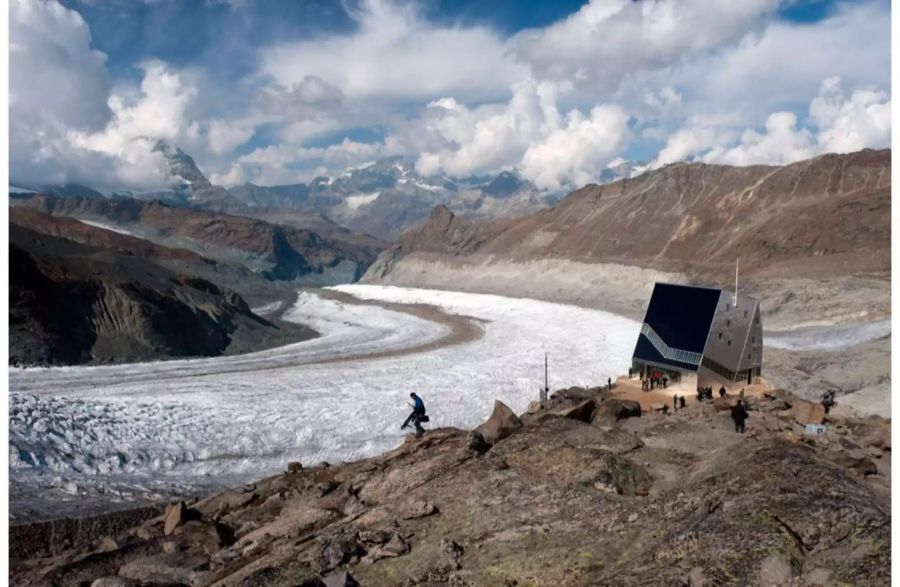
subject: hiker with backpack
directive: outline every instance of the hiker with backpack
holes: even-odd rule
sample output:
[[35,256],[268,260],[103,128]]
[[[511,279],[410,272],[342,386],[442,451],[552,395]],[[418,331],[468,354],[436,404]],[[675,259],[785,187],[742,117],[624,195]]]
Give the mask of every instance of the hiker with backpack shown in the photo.
[[404,422],[400,429],[404,429],[412,422],[415,429],[415,436],[418,438],[426,431],[422,428],[421,423],[429,421],[429,417],[426,414],[425,406],[423,400],[414,392],[410,393],[410,397],[413,401],[413,411]]

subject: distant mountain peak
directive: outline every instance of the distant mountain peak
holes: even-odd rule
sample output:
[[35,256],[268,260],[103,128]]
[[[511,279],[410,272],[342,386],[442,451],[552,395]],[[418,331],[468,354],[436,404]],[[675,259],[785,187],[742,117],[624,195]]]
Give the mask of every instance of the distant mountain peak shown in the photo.
[[178,147],[162,140],[158,140],[153,150],[162,154],[167,159],[169,175],[173,179],[179,181],[183,187],[190,187],[192,190],[212,187],[211,183],[197,166],[192,157],[183,151]]
[[486,194],[495,197],[506,197],[515,193],[522,187],[524,183],[516,172],[512,171],[502,171],[489,182],[482,187],[482,191]]

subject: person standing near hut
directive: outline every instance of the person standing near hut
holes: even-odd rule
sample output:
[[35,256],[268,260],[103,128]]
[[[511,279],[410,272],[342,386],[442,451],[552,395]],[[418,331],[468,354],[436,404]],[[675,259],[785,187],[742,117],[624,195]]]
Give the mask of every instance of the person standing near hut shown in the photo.
[[735,424],[735,432],[743,434],[745,431],[745,422],[749,415],[744,406],[743,401],[739,399],[736,404],[736,405],[731,408],[731,417]]

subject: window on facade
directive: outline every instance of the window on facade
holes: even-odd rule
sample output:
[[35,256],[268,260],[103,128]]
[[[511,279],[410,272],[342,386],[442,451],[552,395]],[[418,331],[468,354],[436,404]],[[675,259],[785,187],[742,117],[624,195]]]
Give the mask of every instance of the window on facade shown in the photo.
[[746,318],[748,315],[748,311],[746,310],[744,310],[744,317]]
[[727,320],[726,322],[726,326],[729,327],[731,326],[731,324],[730,320]]
[[718,338],[721,339],[722,339],[722,332],[719,332],[718,334]]
[[751,341],[753,343],[755,343],[755,336],[753,336]]
[[730,348],[731,344],[731,340],[728,340],[727,342],[727,346],[729,346]]
[[751,358],[751,354],[749,353],[748,353],[747,358],[749,359]]
[[726,304],[726,311],[730,311],[731,307],[730,304]]

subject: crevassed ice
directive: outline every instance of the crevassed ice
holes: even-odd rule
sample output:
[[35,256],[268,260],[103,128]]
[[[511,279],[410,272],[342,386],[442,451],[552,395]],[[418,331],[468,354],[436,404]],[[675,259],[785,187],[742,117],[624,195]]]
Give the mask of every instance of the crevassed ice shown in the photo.
[[597,384],[626,370],[640,324],[608,313],[527,299],[391,287],[354,285],[335,288],[364,299],[401,303],[425,303],[478,320],[484,332],[480,340],[401,356],[351,359],[363,355],[418,346],[448,335],[448,327],[418,317],[372,305],[346,304],[305,292],[284,318],[307,323],[322,334],[321,338],[243,356],[112,366],[10,370],[10,471],[12,479],[37,489],[61,488],[68,493],[103,490],[105,495],[133,495],[143,488],[211,486],[258,478],[282,469],[288,460],[337,462],[374,455],[397,445],[404,436],[398,427],[408,412],[409,392],[416,391],[425,399],[433,426],[474,427],[489,415],[495,398],[521,413],[543,383],[544,352],[550,353],[550,387]]
[[766,332],[764,336],[765,345],[772,347],[798,351],[836,351],[883,338],[891,334],[891,319],[885,319],[871,322],[825,326],[819,326],[786,331]]

